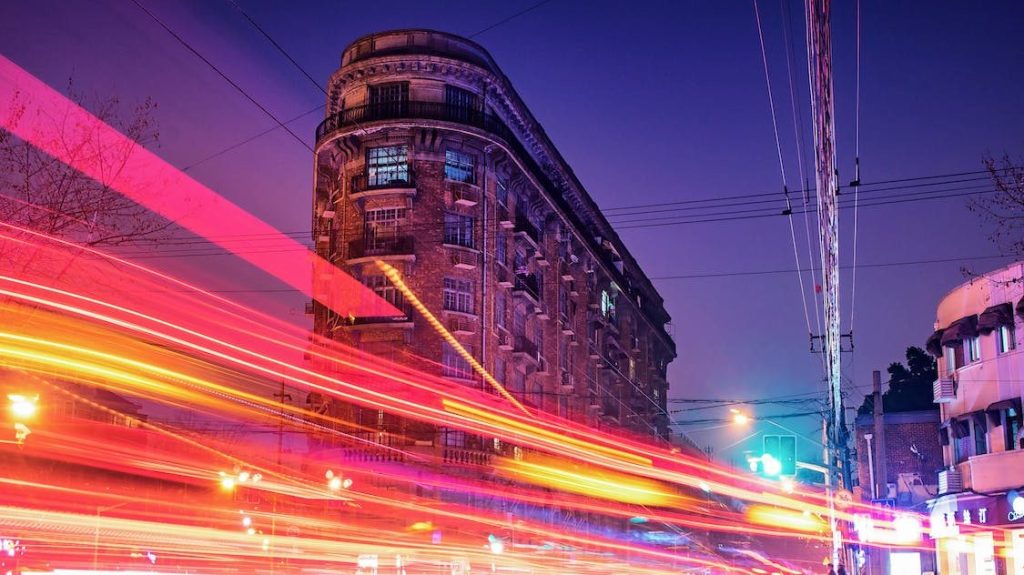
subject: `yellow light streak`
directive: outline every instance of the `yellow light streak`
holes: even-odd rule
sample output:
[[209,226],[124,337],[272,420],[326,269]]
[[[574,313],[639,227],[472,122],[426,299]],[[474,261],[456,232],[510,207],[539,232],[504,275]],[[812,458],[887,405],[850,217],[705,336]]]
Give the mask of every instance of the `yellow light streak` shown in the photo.
[[459,353],[483,379],[503,397],[524,413],[531,416],[530,411],[511,395],[502,384],[487,372],[485,368],[481,365],[422,303],[416,295],[404,282],[399,271],[379,259],[376,263],[391,283],[396,286],[413,306],[443,338],[450,345]]
[[653,462],[648,458],[579,439],[566,435],[552,432],[542,428],[506,417],[445,398],[441,400],[445,409],[452,413],[479,420],[521,433],[571,445],[577,448],[594,452],[623,461],[650,467]]

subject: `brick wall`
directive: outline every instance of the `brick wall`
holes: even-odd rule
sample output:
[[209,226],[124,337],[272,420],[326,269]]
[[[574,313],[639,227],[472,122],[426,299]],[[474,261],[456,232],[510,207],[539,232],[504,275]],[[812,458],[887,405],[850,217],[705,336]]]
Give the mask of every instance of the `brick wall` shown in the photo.
[[[937,485],[937,472],[943,465],[941,444],[939,438],[939,411],[934,411],[895,413],[884,414],[883,425],[885,440],[886,482],[896,484],[900,473],[918,473],[925,485]],[[856,421],[856,443],[858,470],[857,474],[859,483],[867,496],[871,493],[866,434],[874,434],[873,420],[871,416],[859,416]],[[877,436],[871,441],[877,455]],[[910,448],[915,446],[920,456],[914,454]],[[877,474],[879,467],[876,459],[875,468]]]

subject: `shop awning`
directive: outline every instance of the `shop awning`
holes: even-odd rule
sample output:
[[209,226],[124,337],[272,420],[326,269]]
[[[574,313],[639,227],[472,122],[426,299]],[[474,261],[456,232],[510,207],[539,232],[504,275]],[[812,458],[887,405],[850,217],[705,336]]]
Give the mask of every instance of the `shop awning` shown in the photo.
[[986,408],[986,412],[992,413],[993,412],[997,413],[1008,410],[1012,410],[1015,412],[1010,416],[1018,416],[1022,413],[1021,408],[1022,403],[1020,398],[1012,398],[1010,399],[1002,400],[991,404]]
[[943,330],[941,341],[941,346],[956,345],[966,339],[977,336],[977,316],[973,315],[959,319]]
[[935,357],[941,357],[943,353],[942,342],[943,330],[936,330],[926,341],[926,345],[925,347],[928,352]]
[[977,330],[981,333],[987,333],[995,330],[1005,325],[1013,325],[1014,321],[1012,304],[1008,302],[986,308],[978,317]]

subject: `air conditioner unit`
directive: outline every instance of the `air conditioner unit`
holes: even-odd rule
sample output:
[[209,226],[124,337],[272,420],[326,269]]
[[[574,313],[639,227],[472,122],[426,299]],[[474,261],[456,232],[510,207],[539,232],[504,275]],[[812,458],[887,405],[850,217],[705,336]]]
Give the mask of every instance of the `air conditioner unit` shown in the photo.
[[459,250],[454,250],[451,256],[451,261],[453,266],[458,269],[468,270],[475,269],[477,265],[477,255],[476,253]]
[[574,376],[570,373],[566,372],[562,372],[561,375],[560,387],[562,392],[572,392],[575,388],[575,383]]
[[454,204],[466,207],[470,207],[475,206],[478,202],[477,191],[465,185],[457,185],[452,188],[452,196]]
[[956,399],[956,381],[951,378],[939,378],[933,384],[933,393],[934,403],[949,403]]
[[963,491],[963,478],[961,473],[953,467],[939,472],[938,477],[938,489],[940,494],[955,493]]
[[498,331],[498,346],[500,350],[509,351],[513,349],[512,337],[509,333],[502,331]]
[[470,319],[461,317],[454,317],[449,320],[448,328],[451,333],[458,335],[468,335],[474,333],[475,329],[473,323]]

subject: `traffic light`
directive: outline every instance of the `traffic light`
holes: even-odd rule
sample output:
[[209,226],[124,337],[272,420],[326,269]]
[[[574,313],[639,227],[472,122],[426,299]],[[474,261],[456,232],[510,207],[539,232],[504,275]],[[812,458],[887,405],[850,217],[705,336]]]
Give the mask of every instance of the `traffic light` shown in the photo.
[[777,476],[794,476],[796,472],[796,435],[765,435],[763,439],[763,457],[771,459],[778,463],[778,473],[768,473],[774,471],[775,465],[763,465],[762,469],[766,475]]

